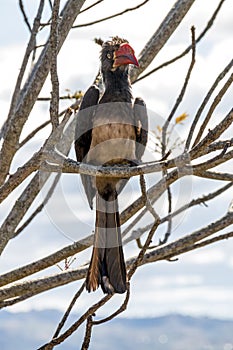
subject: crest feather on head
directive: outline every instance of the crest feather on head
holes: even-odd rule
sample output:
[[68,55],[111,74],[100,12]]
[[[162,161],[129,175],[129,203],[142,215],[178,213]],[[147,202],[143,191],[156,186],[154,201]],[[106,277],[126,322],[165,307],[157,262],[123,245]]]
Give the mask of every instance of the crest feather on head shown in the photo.
[[120,45],[124,43],[128,43],[128,41],[126,39],[118,37],[119,36],[114,36],[116,37],[111,37],[111,41],[108,41],[106,42],[114,46],[116,45]]

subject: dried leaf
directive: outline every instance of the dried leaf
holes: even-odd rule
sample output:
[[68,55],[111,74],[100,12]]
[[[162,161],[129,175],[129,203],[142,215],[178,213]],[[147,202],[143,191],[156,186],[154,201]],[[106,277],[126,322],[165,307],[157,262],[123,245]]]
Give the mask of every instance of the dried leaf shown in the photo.
[[177,117],[176,116],[175,123],[177,124],[182,123],[188,116],[188,114],[186,113],[182,113],[182,114]]

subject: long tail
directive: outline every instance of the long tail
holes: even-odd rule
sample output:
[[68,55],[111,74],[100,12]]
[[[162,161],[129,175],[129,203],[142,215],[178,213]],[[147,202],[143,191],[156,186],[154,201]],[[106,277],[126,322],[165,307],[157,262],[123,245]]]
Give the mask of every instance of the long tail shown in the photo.
[[122,246],[120,224],[120,220],[118,208],[117,196],[112,197],[108,197],[108,200],[104,200],[97,192],[96,199],[96,215],[95,236],[92,256],[86,280],[86,287],[89,292],[94,291],[101,285],[103,292],[108,294],[117,293],[124,293],[126,290],[126,270]]

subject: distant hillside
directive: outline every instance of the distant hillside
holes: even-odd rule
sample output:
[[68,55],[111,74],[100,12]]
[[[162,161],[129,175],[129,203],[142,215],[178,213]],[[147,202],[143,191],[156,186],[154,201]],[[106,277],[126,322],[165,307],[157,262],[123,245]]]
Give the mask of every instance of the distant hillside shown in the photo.
[[[163,317],[139,319],[134,319],[118,318],[103,325],[94,327],[93,336],[90,348],[92,350],[149,350],[153,349],[158,350],[233,350],[233,321],[228,321],[206,318],[196,318],[178,315],[168,315]],[[49,340],[55,328],[62,316],[59,312],[48,310],[46,311],[33,311],[26,313],[18,313],[14,314],[4,311],[0,312],[0,350],[34,350]],[[56,347],[56,349],[69,350],[81,349],[83,330],[74,334],[68,341],[61,345]],[[72,316],[69,322],[74,322],[79,316]]]

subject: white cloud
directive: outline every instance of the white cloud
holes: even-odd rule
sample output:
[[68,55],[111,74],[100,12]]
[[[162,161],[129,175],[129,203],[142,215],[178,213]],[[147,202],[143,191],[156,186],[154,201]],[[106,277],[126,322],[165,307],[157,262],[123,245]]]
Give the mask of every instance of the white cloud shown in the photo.
[[189,263],[204,265],[209,264],[218,264],[223,262],[227,260],[227,256],[224,253],[223,249],[213,248],[213,247],[210,249],[198,251],[194,254],[190,254],[190,255],[186,257],[186,261]]

